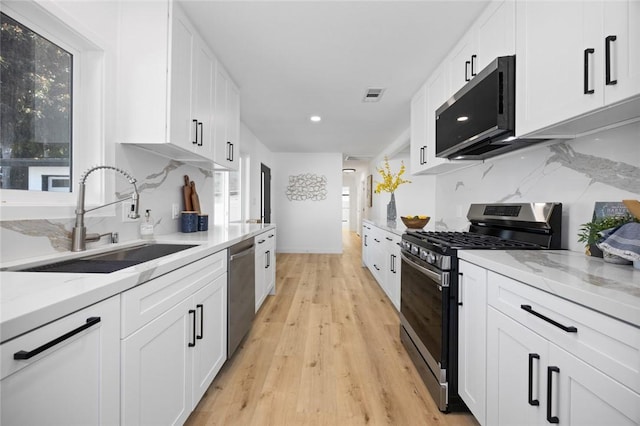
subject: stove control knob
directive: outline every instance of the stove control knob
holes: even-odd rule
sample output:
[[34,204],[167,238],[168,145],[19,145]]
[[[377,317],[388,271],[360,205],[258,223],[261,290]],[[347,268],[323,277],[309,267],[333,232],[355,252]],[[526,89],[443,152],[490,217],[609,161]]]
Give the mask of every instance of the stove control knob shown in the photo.
[[429,264],[434,264],[436,259],[436,257],[434,253],[430,252],[427,255],[427,259],[426,259]]

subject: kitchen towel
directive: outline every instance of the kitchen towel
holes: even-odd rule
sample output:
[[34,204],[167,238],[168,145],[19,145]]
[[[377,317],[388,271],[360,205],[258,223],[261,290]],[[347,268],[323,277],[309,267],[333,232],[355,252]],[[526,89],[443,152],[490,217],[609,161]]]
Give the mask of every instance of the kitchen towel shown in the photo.
[[602,250],[631,261],[640,261],[640,223],[632,222],[602,232],[603,238],[596,246]]

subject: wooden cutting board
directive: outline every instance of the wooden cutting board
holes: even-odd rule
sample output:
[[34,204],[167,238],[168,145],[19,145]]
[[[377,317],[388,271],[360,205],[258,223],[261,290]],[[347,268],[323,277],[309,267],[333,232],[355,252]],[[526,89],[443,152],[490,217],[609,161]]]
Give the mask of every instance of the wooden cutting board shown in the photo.
[[194,181],[191,181],[191,194],[192,210],[197,212],[199,215],[201,212],[199,198],[196,190],[195,183]]
[[192,199],[192,189],[188,175],[184,175],[183,200],[184,198],[184,210],[187,211],[191,211],[193,210]]
[[622,200],[624,204],[631,213],[633,215],[638,219],[640,219],[640,201],[636,200],[632,200],[631,199],[627,200]]

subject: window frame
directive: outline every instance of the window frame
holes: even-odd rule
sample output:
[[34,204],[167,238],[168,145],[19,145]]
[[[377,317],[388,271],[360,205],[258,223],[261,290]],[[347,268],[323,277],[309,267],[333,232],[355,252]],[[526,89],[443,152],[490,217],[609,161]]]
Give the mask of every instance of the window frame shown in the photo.
[[[0,6],[2,12],[71,53],[73,57],[72,90],[73,94],[72,101],[71,192],[58,192],[0,189],[0,220],[42,219],[70,218],[74,216],[77,196],[77,180],[91,165],[104,164],[106,158],[104,112],[105,92],[104,88],[105,74],[105,50],[89,35],[83,32],[80,26],[57,6],[50,3],[40,3],[35,1],[3,0]],[[103,173],[95,173],[87,182],[86,198],[85,203],[87,207],[96,206],[104,203],[107,184],[113,189],[113,177],[107,182]],[[97,215],[115,215],[114,207],[96,211]]]

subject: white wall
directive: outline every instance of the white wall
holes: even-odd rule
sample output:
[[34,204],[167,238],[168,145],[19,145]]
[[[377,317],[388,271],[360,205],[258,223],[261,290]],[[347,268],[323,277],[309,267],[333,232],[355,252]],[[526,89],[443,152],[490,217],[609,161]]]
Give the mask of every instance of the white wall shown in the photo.
[[[341,212],[342,170],[342,157],[340,153],[274,153],[275,166],[272,170],[272,202],[278,213],[278,228],[277,251],[291,253],[342,253]],[[327,196],[325,200],[317,201],[310,200],[300,201],[290,201],[286,195],[286,190],[289,183],[289,177],[307,173],[327,177]]]
[[[250,168],[249,196],[248,217],[244,217],[245,220],[250,219],[259,219],[261,215],[260,207],[261,189],[261,162],[271,169],[273,176],[274,170],[274,157],[272,152],[267,149],[255,135],[245,124],[241,122],[240,129],[240,150],[243,155],[248,155]],[[272,200],[271,211],[271,223],[277,223],[277,209]]]

